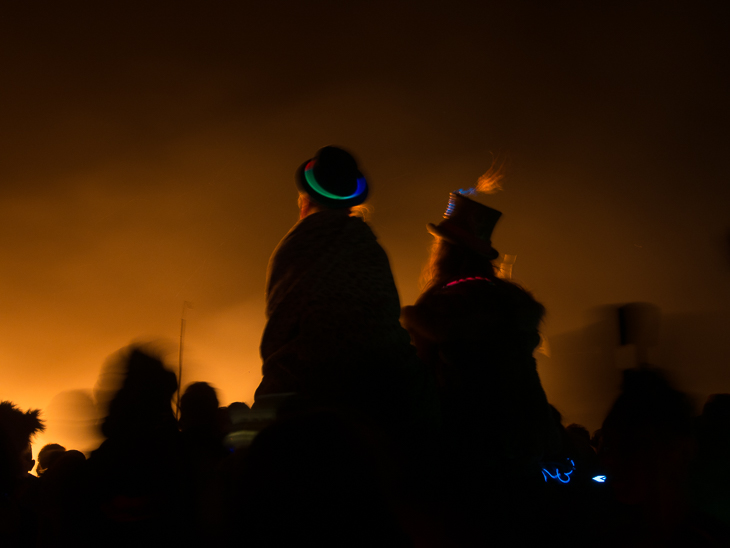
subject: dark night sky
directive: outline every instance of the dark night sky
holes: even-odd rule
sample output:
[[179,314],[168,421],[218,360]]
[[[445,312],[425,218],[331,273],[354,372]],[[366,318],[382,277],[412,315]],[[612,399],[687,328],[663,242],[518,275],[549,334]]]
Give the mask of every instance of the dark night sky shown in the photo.
[[3,250],[0,361],[3,399],[48,410],[49,421],[74,420],[106,357],[133,340],[158,340],[175,365],[182,304],[188,300],[185,383],[206,379],[219,389],[222,402],[250,401],[259,377],[258,343],[263,325],[263,286],[268,255],[297,218],[293,171],[322,145],[337,144],[354,151],[372,184],[373,227],[389,254],[404,305],[414,302],[430,239],[424,225],[439,219],[451,190],[471,185],[496,157],[507,159],[504,192],[480,199],[505,212],[493,238],[499,251],[518,255],[514,275],[549,309],[544,331],[552,351],[538,360],[546,392],[567,419],[596,428],[616,391],[621,365],[631,362],[626,349],[617,350],[606,306],[634,301],[653,302],[663,311],[662,336],[649,357],[672,371],[680,385],[701,401],[710,392],[730,391],[725,338],[730,332],[730,171],[728,167],[728,8],[721,2],[478,2],[367,2],[125,2],[13,3],[4,6],[0,27],[0,105],[0,240]]

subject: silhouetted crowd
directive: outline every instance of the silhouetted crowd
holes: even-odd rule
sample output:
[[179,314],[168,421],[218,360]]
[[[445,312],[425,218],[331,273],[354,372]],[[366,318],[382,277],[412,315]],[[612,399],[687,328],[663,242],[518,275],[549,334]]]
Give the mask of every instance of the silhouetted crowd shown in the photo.
[[473,200],[469,190],[451,193],[444,220],[428,228],[435,238],[420,298],[402,311],[387,257],[357,209],[367,197],[369,184],[349,152],[326,146],[296,171],[301,218],[280,243],[270,261],[266,290],[267,323],[261,345],[263,378],[250,408],[241,401],[221,408],[215,388],[201,381],[188,386],[173,409],[178,380],[156,355],[139,347],[125,348],[107,370],[96,401],[105,418],[98,424],[105,441],[88,455],[52,442],[38,451],[35,477],[31,441],[45,427],[39,410],[23,411],[9,401],[0,402],[0,546],[47,547],[221,546],[454,547],[488,546],[707,547],[730,546],[730,394],[713,394],[696,417],[686,395],[672,386],[660,370],[645,364],[625,370],[620,394],[597,432],[564,421],[543,390],[534,356],[544,309],[530,293],[500,273],[490,235],[501,213]]
[[[550,546],[728,546],[730,525],[730,394],[710,396],[700,416],[692,416],[687,396],[671,387],[659,370],[643,367],[625,371],[623,389],[600,429],[592,435],[581,425],[562,426],[558,410],[551,409],[559,427],[560,442],[552,455],[545,455],[535,476],[524,473],[529,465],[461,454],[454,456],[447,443],[458,443],[448,432],[436,432],[427,440],[413,440],[405,448],[363,414],[324,406],[292,394],[281,398],[273,412],[251,410],[243,403],[220,408],[214,388],[202,382],[188,386],[181,399],[179,421],[169,404],[176,389],[175,374],[165,369],[161,361],[137,349],[128,349],[124,382],[112,399],[101,427],[106,439],[90,456],[51,442],[38,452],[37,478],[29,473],[34,465],[29,447],[33,434],[44,430],[37,410],[24,412],[6,400],[0,404],[1,481],[0,524],[3,546],[231,546],[325,545],[330,546],[521,546],[533,541]],[[249,442],[235,437],[248,432]]]

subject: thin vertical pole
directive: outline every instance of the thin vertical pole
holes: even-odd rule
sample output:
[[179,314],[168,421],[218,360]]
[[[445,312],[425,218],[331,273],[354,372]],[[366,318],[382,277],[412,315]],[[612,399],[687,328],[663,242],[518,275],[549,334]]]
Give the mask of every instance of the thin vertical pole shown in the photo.
[[189,304],[188,302],[184,302],[181,318],[180,345],[179,343],[179,359],[178,382],[178,386],[176,408],[176,420],[179,420],[180,410],[180,404],[182,384],[183,349],[184,345],[185,325],[186,322],[185,317],[185,311]]

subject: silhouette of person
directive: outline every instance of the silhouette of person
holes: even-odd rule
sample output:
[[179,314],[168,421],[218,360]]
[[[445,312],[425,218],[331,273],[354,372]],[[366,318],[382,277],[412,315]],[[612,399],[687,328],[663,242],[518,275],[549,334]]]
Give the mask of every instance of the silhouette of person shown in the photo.
[[0,406],[0,455],[2,487],[4,493],[8,492],[19,478],[25,478],[36,463],[32,458],[31,440],[36,434],[45,430],[45,426],[40,417],[40,409],[21,411],[12,401],[1,401]]
[[38,453],[38,464],[36,473],[40,478],[55,461],[66,451],[66,448],[56,443],[51,443],[44,445]]
[[177,521],[180,508],[187,501],[181,491],[180,480],[182,469],[180,434],[171,405],[171,399],[177,388],[176,375],[164,367],[161,360],[133,346],[118,354],[121,363],[110,362],[122,373],[123,382],[110,401],[108,414],[102,424],[102,433],[108,438],[90,456],[86,464],[87,498],[89,522],[97,536],[103,537],[108,545],[128,546],[132,539],[146,536],[149,543],[171,543],[183,537],[191,523]]
[[[540,341],[538,329],[545,309],[529,293],[514,283],[498,278],[492,262],[499,254],[491,245],[491,235],[501,213],[456,192],[451,194],[445,218],[438,226],[430,224],[429,231],[437,238],[430,259],[430,279],[415,305],[403,308],[403,318],[421,357],[434,371],[440,387],[446,430],[463,431],[464,438],[488,451],[490,457],[536,463],[549,447],[558,445],[558,436],[537,371],[533,353]],[[474,424],[480,424],[479,434],[469,432]]]
[[559,449],[560,438],[537,372],[533,352],[540,342],[538,328],[545,309],[529,293],[514,283],[498,278],[492,262],[499,254],[491,245],[491,234],[501,213],[455,191],[450,197],[444,220],[437,226],[430,223],[429,230],[436,238],[430,259],[428,283],[415,304],[404,308],[403,319],[421,358],[434,373],[439,386],[444,424],[443,463],[445,487],[455,521],[452,526],[460,544],[487,542],[482,515],[493,516],[492,527],[527,531],[521,525],[531,520],[530,531],[535,524],[534,518],[540,514],[540,503],[532,489],[540,490],[544,480],[541,474],[540,458]]
[[284,393],[297,393],[320,405],[357,411],[382,424],[398,425],[410,416],[436,416],[436,398],[412,347],[408,334],[399,323],[400,303],[387,256],[367,223],[352,210],[367,200],[370,186],[353,157],[341,148],[327,146],[301,165],[295,175],[299,191],[300,219],[279,244],[270,259],[266,287],[266,313],[268,320],[261,342],[263,378],[255,394],[257,403],[262,396]]
[[[723,514],[715,514],[706,507],[692,508],[690,497],[692,463],[697,449],[696,430],[693,426],[691,401],[686,394],[674,388],[662,370],[643,364],[637,368],[624,370],[620,394],[602,424],[602,442],[598,453],[617,501],[631,510],[626,521],[609,532],[625,545],[636,544],[658,546],[726,546],[729,539],[727,525],[715,520]],[[718,477],[713,477],[712,481],[718,483]],[[727,467],[726,458],[722,466]]]
[[11,401],[1,401],[0,406],[0,529],[3,545],[16,546],[36,543],[38,531],[38,478],[29,474],[36,462],[32,458],[31,439],[45,428],[38,409],[22,411]]

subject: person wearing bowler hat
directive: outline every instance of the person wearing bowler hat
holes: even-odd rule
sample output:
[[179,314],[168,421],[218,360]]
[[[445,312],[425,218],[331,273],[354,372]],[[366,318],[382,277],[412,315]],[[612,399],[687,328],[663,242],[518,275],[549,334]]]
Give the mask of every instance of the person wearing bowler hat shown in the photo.
[[353,411],[386,428],[407,428],[415,421],[437,421],[437,399],[434,382],[430,383],[405,330],[399,323],[400,302],[387,256],[367,223],[353,211],[369,197],[370,185],[351,154],[339,147],[327,146],[300,166],[294,175],[299,192],[300,219],[281,241],[270,259],[266,285],[266,325],[260,346],[263,378],[255,393],[256,404],[265,396],[295,393],[316,405]]
[[[438,225],[428,224],[428,230],[436,237],[426,271],[426,286],[414,305],[403,308],[402,321],[409,332],[421,358],[437,379],[443,415],[446,453],[444,462],[450,487],[449,500],[486,500],[485,494],[506,493],[537,480],[542,482],[540,459],[557,448],[559,438],[537,371],[533,352],[540,343],[538,328],[544,313],[544,307],[521,287],[498,276],[493,262],[499,255],[492,245],[491,235],[502,213],[486,206],[458,191],[451,193],[444,218]],[[493,499],[494,507],[502,511],[509,506]]]

